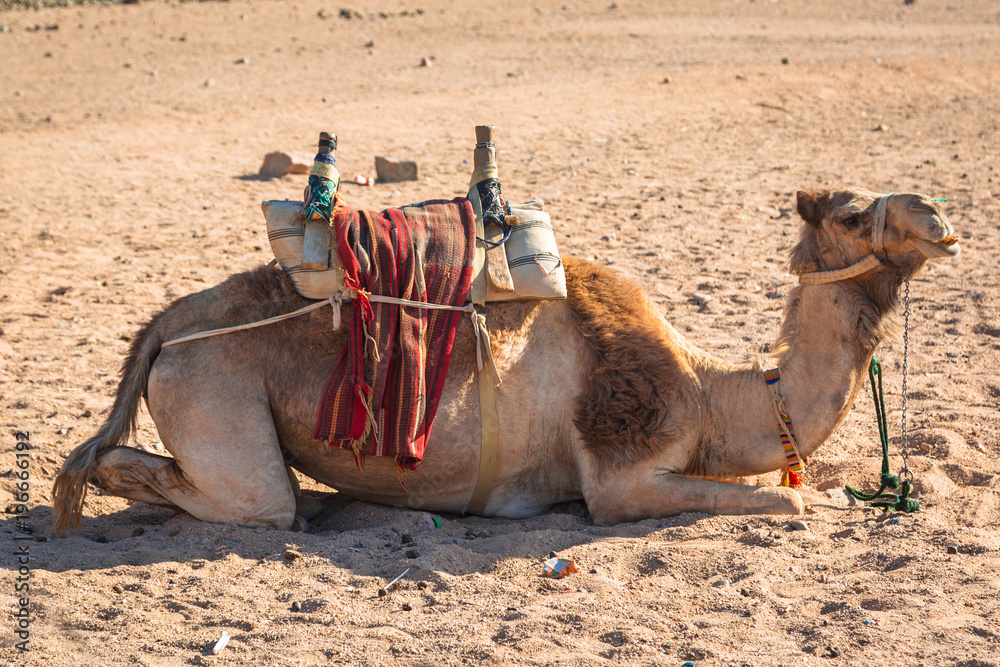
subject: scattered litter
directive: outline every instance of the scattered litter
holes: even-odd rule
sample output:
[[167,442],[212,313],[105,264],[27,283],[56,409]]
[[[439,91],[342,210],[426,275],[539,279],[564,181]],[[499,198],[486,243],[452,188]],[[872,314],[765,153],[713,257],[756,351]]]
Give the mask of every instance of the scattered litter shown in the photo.
[[558,558],[550,558],[544,562],[543,576],[556,579],[560,579],[570,574],[580,572],[580,570],[574,562]]
[[365,177],[361,174],[355,175],[354,181],[357,185],[370,186],[374,185],[375,179],[372,177]]
[[227,631],[223,631],[219,640],[215,644],[212,649],[212,654],[217,655],[227,647],[230,637]]
[[412,569],[407,567],[407,569],[390,582],[384,587],[380,588],[378,592],[378,596],[381,597],[385,596],[395,585],[398,582]]

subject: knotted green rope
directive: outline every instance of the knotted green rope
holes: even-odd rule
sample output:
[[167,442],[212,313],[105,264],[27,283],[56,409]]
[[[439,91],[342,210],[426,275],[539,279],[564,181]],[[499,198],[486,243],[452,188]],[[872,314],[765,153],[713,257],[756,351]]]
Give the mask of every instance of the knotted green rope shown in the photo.
[[[907,480],[900,483],[899,477],[890,473],[888,446],[888,431],[880,365],[876,358],[872,357],[868,372],[871,385],[879,431],[882,453],[881,487],[875,493],[867,494],[846,485],[845,490],[855,498],[866,502],[867,506],[879,507],[886,511],[892,510],[909,513],[920,509],[920,502],[909,498],[912,488],[912,480]],[[900,494],[887,493],[886,489],[900,489]]]

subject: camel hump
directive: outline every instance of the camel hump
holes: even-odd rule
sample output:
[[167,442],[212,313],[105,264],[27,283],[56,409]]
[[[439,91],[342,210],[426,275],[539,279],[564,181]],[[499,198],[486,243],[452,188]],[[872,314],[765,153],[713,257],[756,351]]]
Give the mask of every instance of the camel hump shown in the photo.
[[625,467],[651,458],[691,430],[699,416],[698,392],[685,344],[673,330],[666,326],[655,303],[634,280],[594,262],[571,257],[563,257],[567,279],[568,302],[589,348],[593,366],[581,374],[588,379],[584,392],[578,397],[574,422],[583,435],[586,449],[602,463],[614,468]]

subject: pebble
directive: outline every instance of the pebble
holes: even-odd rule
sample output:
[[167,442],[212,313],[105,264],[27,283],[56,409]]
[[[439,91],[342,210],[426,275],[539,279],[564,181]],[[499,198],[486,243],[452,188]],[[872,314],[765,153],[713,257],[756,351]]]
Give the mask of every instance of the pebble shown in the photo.
[[705,305],[709,303],[712,299],[710,295],[698,292],[696,292],[691,294],[690,301],[699,305]]
[[587,572],[590,574],[599,574],[599,569],[595,567],[596,568],[592,568]]
[[294,612],[299,612],[302,610],[302,606],[301,602],[298,601],[294,601],[291,606],[291,610]]
[[292,549],[288,549],[284,551],[284,557],[289,560],[295,560],[299,559],[303,557],[302,553]]
[[790,64],[790,59],[786,57],[781,58],[781,62],[783,65],[787,65]]
[[179,535],[181,531],[181,527],[179,526],[174,526],[168,531],[168,535],[172,537]]
[[739,592],[740,592],[741,596],[746,597],[750,597],[751,595],[750,591],[746,588],[745,587],[741,588]]
[[809,529],[808,524],[803,521],[797,520],[789,523],[789,525],[793,530],[802,531],[808,531]]
[[408,549],[405,553],[405,557],[409,559],[416,559],[421,555],[417,549]]
[[386,596],[388,592],[383,586],[382,588],[379,588],[377,593],[378,597],[382,597]]
[[838,648],[832,646],[827,648],[827,653],[829,657],[834,658],[841,656],[841,650]]
[[401,534],[401,544],[410,544],[414,542],[414,538],[412,534],[406,533]]
[[134,537],[138,537],[143,535],[145,531],[143,527],[137,527],[133,530],[132,535]]
[[411,611],[413,607],[410,603],[409,603],[403,602],[405,603],[402,603],[401,607],[403,611]]
[[728,579],[721,579],[712,583],[713,587],[720,588],[729,588],[732,582]]
[[885,132],[889,130],[888,126],[887,126],[883,124],[880,124],[874,128],[873,131],[880,132]]
[[947,546],[947,553],[950,554],[959,554],[959,550],[957,546]]
[[118,584],[115,584],[112,588],[112,589],[115,593],[122,594],[124,593],[124,589],[122,585]]
[[425,581],[419,581],[417,584],[417,588],[421,590],[424,590],[428,588],[428,583]]

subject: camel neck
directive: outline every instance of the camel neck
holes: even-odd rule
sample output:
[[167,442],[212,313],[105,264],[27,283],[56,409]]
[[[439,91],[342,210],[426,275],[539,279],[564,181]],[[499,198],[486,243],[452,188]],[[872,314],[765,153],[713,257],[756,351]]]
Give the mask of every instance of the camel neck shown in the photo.
[[[785,400],[785,407],[792,420],[801,455],[807,457],[816,451],[831,435],[850,410],[866,376],[866,368],[878,337],[858,330],[862,326],[859,307],[864,302],[855,291],[857,284],[832,283],[798,286],[788,300],[772,362],[780,368],[779,391]],[[708,363],[701,375],[709,412],[709,425],[701,454],[703,474],[710,476],[742,476],[762,473],[785,467],[785,458],[772,407],[773,396],[760,371],[727,367],[713,361]],[[868,319],[868,326],[878,327],[879,322]]]

